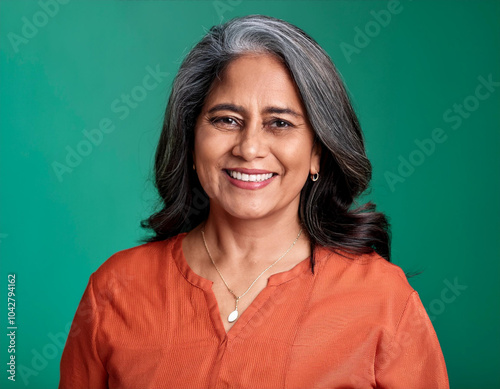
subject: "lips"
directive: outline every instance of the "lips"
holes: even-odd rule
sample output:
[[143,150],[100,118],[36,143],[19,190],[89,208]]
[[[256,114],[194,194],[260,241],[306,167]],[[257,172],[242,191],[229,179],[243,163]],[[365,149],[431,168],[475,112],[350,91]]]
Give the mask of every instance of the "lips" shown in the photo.
[[259,189],[264,187],[268,185],[278,174],[265,170],[255,169],[231,168],[233,169],[224,169],[227,176],[232,184],[242,189]]
[[241,181],[248,182],[260,182],[265,181],[273,177],[273,173],[257,174],[253,174],[243,173],[239,171],[231,170],[226,170],[227,174],[233,178]]

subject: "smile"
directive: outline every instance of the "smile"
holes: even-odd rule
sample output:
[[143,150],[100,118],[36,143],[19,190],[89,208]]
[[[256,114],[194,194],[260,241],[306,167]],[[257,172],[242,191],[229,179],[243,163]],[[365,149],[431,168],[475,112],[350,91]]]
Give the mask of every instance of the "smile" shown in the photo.
[[227,174],[234,179],[245,182],[262,182],[268,180],[273,177],[273,173],[263,174],[248,174],[230,170],[226,170]]

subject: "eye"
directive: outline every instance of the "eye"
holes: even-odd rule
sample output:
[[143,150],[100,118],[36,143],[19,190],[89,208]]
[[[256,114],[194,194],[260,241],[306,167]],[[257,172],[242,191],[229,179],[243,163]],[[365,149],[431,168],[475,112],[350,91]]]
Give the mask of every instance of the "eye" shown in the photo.
[[271,127],[274,129],[284,129],[289,128],[294,126],[290,123],[286,121],[276,118],[270,122]]
[[209,119],[210,123],[219,129],[230,130],[239,128],[240,125],[236,119],[231,117],[215,117]]

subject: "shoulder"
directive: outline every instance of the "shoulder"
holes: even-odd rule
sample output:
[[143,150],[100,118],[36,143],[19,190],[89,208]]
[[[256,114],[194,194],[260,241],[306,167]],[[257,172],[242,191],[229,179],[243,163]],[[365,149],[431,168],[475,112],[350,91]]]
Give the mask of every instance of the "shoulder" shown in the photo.
[[110,287],[110,285],[126,285],[134,282],[149,281],[151,276],[156,274],[171,263],[172,252],[177,242],[178,244],[183,234],[180,234],[165,240],[145,243],[137,246],[119,251],[114,254],[101,264],[95,272],[91,276],[93,283],[101,289]]
[[334,289],[341,293],[351,294],[372,302],[384,304],[392,303],[401,307],[405,306],[411,294],[415,291],[409,283],[403,270],[397,265],[388,261],[375,252],[356,255],[344,252],[336,252],[322,247],[318,252],[321,276],[321,282],[330,283]]

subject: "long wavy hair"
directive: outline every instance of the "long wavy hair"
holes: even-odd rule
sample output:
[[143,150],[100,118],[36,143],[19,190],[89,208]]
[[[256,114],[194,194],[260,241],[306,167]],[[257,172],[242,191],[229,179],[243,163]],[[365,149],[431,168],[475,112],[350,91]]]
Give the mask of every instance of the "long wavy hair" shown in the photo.
[[[206,220],[209,210],[209,201],[193,168],[192,152],[194,144],[194,126],[214,79],[219,78],[229,63],[240,56],[249,53],[270,54],[279,59],[288,69],[299,90],[309,120],[315,133],[315,141],[321,145],[320,178],[315,183],[308,179],[301,192],[299,211],[299,217],[310,238],[313,254],[315,245],[328,247],[338,252],[357,254],[376,252],[390,262],[390,230],[388,220],[384,214],[376,211],[372,201],[360,206],[355,201],[368,187],[371,176],[371,165],[366,155],[363,137],[360,126],[343,83],[331,59],[315,40],[299,28],[283,20],[261,15],[251,15],[232,19],[221,25],[213,26],[186,56],[173,82],[155,158],[155,184],[161,198],[160,210],[141,222],[142,227],[152,230],[154,234],[144,240],[149,241],[162,240],[187,231]],[[314,273],[314,254],[311,255],[311,266]]]

